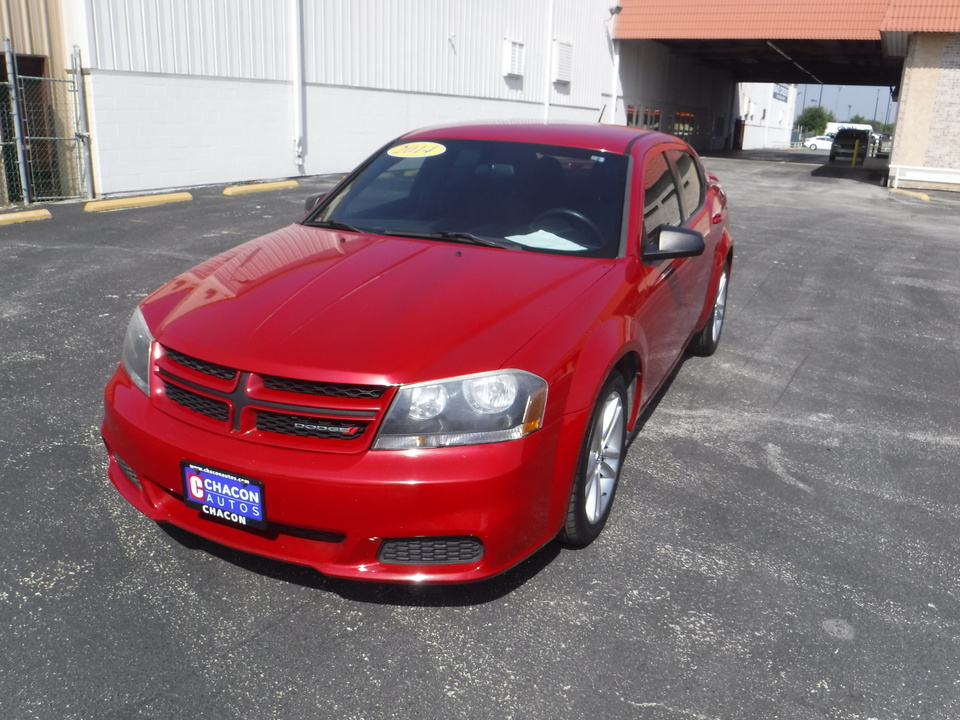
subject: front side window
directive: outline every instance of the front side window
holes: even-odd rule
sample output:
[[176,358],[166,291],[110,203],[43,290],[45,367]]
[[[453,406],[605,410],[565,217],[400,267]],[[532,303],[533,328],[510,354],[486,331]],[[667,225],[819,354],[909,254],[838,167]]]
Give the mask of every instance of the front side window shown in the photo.
[[402,144],[387,149],[362,168],[349,182],[325,200],[304,224],[345,228],[378,234],[497,245],[521,250],[581,255],[588,257],[615,257],[619,250],[628,162],[625,155],[585,149],[524,143],[439,138]]
[[651,233],[661,225],[678,226],[682,224],[682,219],[679,199],[672,172],[664,152],[658,152],[651,157],[646,164],[644,176],[644,226],[647,233]]
[[703,202],[703,183],[696,160],[688,153],[681,151],[675,150],[668,153],[675,165],[679,181],[679,195],[682,208],[683,221],[688,222]]

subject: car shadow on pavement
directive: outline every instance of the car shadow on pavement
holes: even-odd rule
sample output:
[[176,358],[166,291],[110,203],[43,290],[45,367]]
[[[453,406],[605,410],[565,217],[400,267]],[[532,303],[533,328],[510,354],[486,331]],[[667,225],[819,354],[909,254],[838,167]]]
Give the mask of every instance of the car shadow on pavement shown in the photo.
[[811,172],[811,176],[818,177],[843,179],[873,185],[882,186],[886,184],[888,169],[887,163],[870,162],[878,159],[870,158],[866,166],[859,164],[853,167],[848,159],[845,163],[842,159],[832,163],[828,161]]
[[188,549],[202,551],[245,570],[280,581],[335,594],[345,599],[363,603],[429,607],[450,607],[485,604],[508,595],[544,569],[561,553],[562,545],[554,539],[531,556],[501,575],[476,583],[457,585],[411,585],[347,580],[325,576],[311,568],[283,562],[226,547],[169,524],[160,524],[160,528],[173,540]]

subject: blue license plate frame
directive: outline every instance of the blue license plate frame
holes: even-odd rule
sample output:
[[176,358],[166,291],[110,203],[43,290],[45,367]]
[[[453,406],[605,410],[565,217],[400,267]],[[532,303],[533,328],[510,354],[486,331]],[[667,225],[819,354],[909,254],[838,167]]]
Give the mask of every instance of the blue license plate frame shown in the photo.
[[196,509],[208,519],[221,521],[233,526],[262,529],[267,526],[264,498],[264,485],[261,481],[231,472],[213,468],[205,464],[185,460],[180,463],[185,504]]

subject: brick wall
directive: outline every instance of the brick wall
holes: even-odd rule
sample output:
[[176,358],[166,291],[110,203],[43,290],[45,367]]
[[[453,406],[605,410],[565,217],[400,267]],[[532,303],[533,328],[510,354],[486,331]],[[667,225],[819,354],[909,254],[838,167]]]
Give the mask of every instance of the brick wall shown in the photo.
[[939,75],[936,88],[933,115],[930,119],[929,140],[925,159],[927,166],[939,168],[960,168],[960,33],[948,36],[943,49]]

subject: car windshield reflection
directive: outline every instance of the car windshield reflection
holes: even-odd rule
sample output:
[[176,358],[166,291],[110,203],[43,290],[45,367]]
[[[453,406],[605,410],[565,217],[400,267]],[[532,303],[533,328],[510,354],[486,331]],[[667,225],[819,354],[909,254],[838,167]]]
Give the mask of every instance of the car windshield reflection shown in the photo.
[[593,257],[615,257],[619,249],[628,162],[624,155],[591,150],[524,143],[439,139],[392,147],[380,154],[338,191],[327,198],[306,224],[336,228],[361,228],[366,232],[455,242],[465,242],[532,251],[571,254]]

